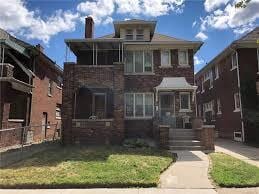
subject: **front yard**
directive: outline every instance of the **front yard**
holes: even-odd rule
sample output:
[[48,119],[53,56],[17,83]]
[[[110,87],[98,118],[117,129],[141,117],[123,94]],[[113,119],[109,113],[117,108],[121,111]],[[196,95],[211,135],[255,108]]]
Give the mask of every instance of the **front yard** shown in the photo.
[[54,149],[37,154],[26,160],[6,168],[0,170],[0,188],[72,188],[87,187],[91,188],[96,187],[150,187],[157,186],[161,172],[163,171],[172,163],[173,159],[171,155],[160,150],[144,149],[129,149],[121,147],[63,147],[65,148]]
[[212,153],[214,154],[210,154],[210,156],[212,164],[210,172],[211,177],[217,185],[221,186],[222,187],[244,187],[259,186],[259,168],[255,166],[249,164],[233,157],[222,153]]

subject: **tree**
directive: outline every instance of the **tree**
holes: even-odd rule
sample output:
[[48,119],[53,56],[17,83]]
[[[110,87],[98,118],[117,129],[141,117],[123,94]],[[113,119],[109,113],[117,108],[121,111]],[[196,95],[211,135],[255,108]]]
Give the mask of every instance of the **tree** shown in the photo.
[[235,7],[238,8],[246,8],[247,6],[247,4],[252,0],[241,0],[235,4]]

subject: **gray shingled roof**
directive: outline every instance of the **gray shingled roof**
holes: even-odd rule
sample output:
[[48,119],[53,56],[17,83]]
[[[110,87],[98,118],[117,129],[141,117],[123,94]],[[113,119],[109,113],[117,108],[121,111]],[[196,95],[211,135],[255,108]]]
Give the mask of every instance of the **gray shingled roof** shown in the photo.
[[[179,42],[190,42],[187,40],[181,39],[170,36],[157,33],[153,33],[155,34],[153,36],[151,42],[173,42],[171,41],[176,42],[174,41]],[[113,38],[114,38],[114,34],[109,34],[104,36],[98,37],[98,39]]]

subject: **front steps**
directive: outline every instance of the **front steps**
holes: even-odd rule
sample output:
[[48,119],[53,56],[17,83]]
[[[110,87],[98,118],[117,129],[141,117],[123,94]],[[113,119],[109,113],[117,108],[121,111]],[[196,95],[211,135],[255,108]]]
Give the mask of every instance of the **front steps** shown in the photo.
[[200,141],[198,137],[198,135],[196,131],[192,129],[169,129],[169,149],[170,151],[177,150],[203,150],[203,146],[202,146]]

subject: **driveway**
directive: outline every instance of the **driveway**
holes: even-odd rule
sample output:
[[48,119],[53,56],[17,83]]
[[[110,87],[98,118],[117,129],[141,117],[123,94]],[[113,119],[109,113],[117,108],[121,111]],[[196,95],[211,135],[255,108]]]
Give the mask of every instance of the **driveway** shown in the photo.
[[243,144],[243,143],[225,139],[217,139],[215,143],[215,151],[217,152],[221,152],[230,155],[246,162],[250,164],[255,165],[259,167],[259,148],[257,148]]

